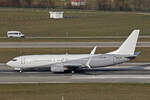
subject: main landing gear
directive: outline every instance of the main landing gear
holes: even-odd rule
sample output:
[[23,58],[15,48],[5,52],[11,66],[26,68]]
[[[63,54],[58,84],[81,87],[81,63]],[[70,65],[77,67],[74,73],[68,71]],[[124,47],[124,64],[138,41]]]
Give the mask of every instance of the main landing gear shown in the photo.
[[70,72],[73,74],[76,72],[73,70]]

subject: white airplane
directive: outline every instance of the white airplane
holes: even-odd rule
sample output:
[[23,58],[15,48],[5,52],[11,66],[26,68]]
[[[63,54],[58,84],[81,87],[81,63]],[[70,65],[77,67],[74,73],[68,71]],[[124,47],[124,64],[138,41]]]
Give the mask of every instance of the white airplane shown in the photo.
[[24,69],[37,68],[41,68],[48,67],[51,72],[61,72],[70,71],[74,72],[81,69],[92,69],[100,67],[104,67],[118,64],[122,63],[135,59],[138,54],[139,56],[139,52],[135,52],[136,45],[140,30],[134,30],[131,34],[125,41],[117,50],[104,54],[95,54],[96,48],[95,46],[93,50],[92,50],[90,54],[72,54],[50,55],[29,55],[17,57],[13,58],[11,61],[7,62],[7,65],[14,68],[14,70],[20,71],[21,73]]

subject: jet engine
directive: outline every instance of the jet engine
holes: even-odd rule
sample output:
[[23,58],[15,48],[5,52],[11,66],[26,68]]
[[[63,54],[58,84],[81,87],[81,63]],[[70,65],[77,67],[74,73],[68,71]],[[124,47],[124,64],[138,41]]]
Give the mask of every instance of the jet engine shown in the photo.
[[51,68],[51,72],[57,73],[58,72],[65,72],[66,69],[63,64],[58,64],[56,65],[52,65]]
[[73,66],[72,64],[72,66],[61,64],[54,64],[56,65],[51,65],[51,72],[57,73],[70,72],[74,73],[75,72],[81,71],[81,68],[78,66]]

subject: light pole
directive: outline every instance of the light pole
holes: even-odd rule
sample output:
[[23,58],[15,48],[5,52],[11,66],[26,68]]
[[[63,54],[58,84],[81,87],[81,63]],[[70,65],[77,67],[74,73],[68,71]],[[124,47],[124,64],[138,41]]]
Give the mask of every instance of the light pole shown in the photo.
[[64,100],[64,96],[62,96],[62,100]]

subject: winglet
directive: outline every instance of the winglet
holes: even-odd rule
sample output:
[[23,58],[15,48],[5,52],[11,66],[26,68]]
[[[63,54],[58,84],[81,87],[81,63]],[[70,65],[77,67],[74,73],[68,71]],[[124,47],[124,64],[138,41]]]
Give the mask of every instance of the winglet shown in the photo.
[[96,54],[95,53],[97,47],[96,45],[92,51],[91,51],[90,55]]
[[90,63],[93,55],[95,54],[97,46],[95,46],[93,50],[91,52],[88,60],[86,64],[87,67],[91,69]]
[[134,55],[134,50],[135,52],[136,45],[140,30],[136,29],[138,30],[134,30],[130,35],[120,47],[121,48],[119,48],[115,51],[108,53],[106,54],[114,54],[127,55]]

